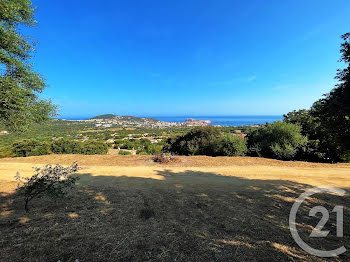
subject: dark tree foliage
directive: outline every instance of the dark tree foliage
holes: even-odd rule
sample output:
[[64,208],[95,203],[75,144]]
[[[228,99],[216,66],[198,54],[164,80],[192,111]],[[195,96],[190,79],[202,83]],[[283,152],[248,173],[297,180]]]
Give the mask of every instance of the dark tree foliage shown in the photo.
[[284,121],[288,123],[297,124],[301,126],[301,131],[302,135],[306,136],[310,139],[315,139],[319,136],[318,132],[318,128],[320,124],[317,117],[315,117],[310,114],[310,110],[309,110],[302,109],[297,111],[295,110],[284,115]]
[[38,73],[34,72],[30,60],[34,51],[35,44],[29,38],[22,35],[19,28],[25,26],[34,26],[36,22],[34,19],[34,9],[30,0],[0,0],[0,122],[12,131],[21,131],[25,129],[32,123],[41,123],[47,120],[55,114],[55,108],[50,101],[42,100],[37,95],[42,92],[46,86],[44,79]]
[[297,125],[280,121],[277,121],[272,124],[268,124],[266,127],[255,130],[248,134],[248,144],[251,154],[264,157],[274,158],[286,160],[290,160],[294,158],[301,149],[307,144],[307,138],[301,134],[301,127]]
[[58,198],[62,197],[67,193],[67,189],[71,188],[75,183],[78,178],[70,175],[76,172],[79,170],[77,163],[73,163],[70,167],[64,167],[60,165],[53,166],[48,165],[43,168],[35,168],[36,173],[32,177],[28,177],[22,178],[18,172],[15,177],[18,182],[18,188],[17,193],[24,196],[25,202],[25,210],[29,212],[29,202],[33,199],[42,197],[46,195],[52,198]]
[[15,156],[20,157],[34,156],[43,155],[47,155],[51,153],[58,154],[83,154],[87,155],[102,154],[106,154],[108,151],[108,146],[104,142],[100,141],[90,141],[82,142],[73,140],[63,139],[59,139],[50,143],[46,142],[42,142],[35,140],[23,140],[16,142],[12,145],[12,152]]
[[169,152],[180,155],[208,155],[212,156],[215,155],[216,142],[220,138],[221,134],[220,130],[214,127],[210,126],[203,127],[198,127],[194,128],[184,135],[173,138],[168,139],[167,143],[164,147],[164,152]]
[[15,156],[20,157],[36,156],[49,154],[49,144],[44,142],[40,142],[36,140],[24,140],[16,142],[12,145],[12,151]]
[[84,143],[83,144],[81,154],[87,155],[102,154],[107,154],[108,150],[108,147],[104,142],[100,141],[88,141]]
[[325,142],[326,140],[321,138],[325,136],[321,133],[319,117],[312,116],[310,110],[301,109],[303,110],[289,112],[288,114],[284,115],[284,122],[299,125],[301,128],[301,134],[307,137],[308,141],[306,145],[302,147],[303,148],[296,153],[295,159],[304,161],[321,162],[327,162],[328,158],[326,153],[327,151],[327,145]]
[[298,124],[302,127],[302,133],[309,138],[309,142],[305,149],[301,158],[304,160],[336,162],[341,161],[350,161],[350,32],[342,36],[343,42],[340,49],[341,55],[340,61],[346,64],[345,68],[341,70],[339,68],[336,78],[339,82],[332,91],[319,100],[314,103],[310,110],[301,110],[291,112],[284,116],[284,122]]
[[234,156],[243,155],[247,151],[244,139],[230,135],[226,135],[221,132],[218,128],[211,126],[207,126],[203,127],[198,127],[194,128],[184,135],[172,138],[169,138],[163,148],[163,152],[169,152],[173,154],[182,155],[197,155],[220,156]]
[[52,153],[57,154],[81,154],[82,152],[82,144],[81,142],[67,139],[61,138],[62,139],[58,139],[52,142],[50,146]]
[[218,139],[217,147],[215,149],[215,155],[220,156],[244,156],[247,152],[247,146],[245,140],[243,138],[229,134],[224,135]]
[[124,150],[120,150],[119,153],[119,155],[131,155],[131,152]]

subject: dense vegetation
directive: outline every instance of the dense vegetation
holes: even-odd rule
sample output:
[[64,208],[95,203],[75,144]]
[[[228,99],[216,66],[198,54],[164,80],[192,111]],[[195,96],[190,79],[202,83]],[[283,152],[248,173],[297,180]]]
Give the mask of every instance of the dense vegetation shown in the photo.
[[157,144],[153,144],[147,139],[141,138],[139,139],[119,139],[115,141],[115,145],[114,146],[115,148],[132,150],[136,150],[138,154],[149,154],[151,155],[158,154],[162,151],[162,147],[163,147],[161,143]]
[[306,137],[301,134],[301,127],[297,125],[280,121],[270,124],[265,127],[251,132],[249,135],[248,141],[250,152],[253,155],[287,160],[294,159],[299,151],[304,147],[305,147],[308,141]]
[[10,151],[14,156],[21,157],[44,155],[52,153],[59,154],[83,154],[87,155],[102,154],[106,154],[108,150],[108,146],[104,142],[100,141],[91,141],[83,142],[65,139],[59,139],[51,143],[45,142],[40,142],[36,140],[22,140],[14,143],[11,148]]
[[193,129],[184,135],[168,139],[164,147],[163,152],[169,152],[174,154],[183,155],[198,155],[221,156],[240,156],[245,154],[247,150],[246,144],[244,139],[239,137],[234,137],[234,136],[225,134],[218,129],[212,126],[206,126],[204,127],[198,127]]
[[29,37],[22,35],[21,28],[34,26],[36,22],[34,18],[34,9],[30,0],[23,0],[9,1],[7,0],[0,3],[0,97],[0,123],[12,131],[21,131],[25,129],[33,123],[41,123],[51,118],[55,113],[55,108],[50,101],[39,98],[38,94],[42,92],[46,86],[45,82],[41,75],[34,71],[30,62],[34,49],[35,43],[29,41]]
[[51,152],[55,154],[78,154],[82,153],[82,149],[83,143],[78,141],[70,140],[62,138],[63,139],[59,139],[52,142],[50,146]]
[[[17,133],[11,133],[4,135],[0,135],[0,147],[9,146],[15,142],[22,139],[29,139],[34,138],[40,141],[50,141],[54,138],[64,138],[80,140],[84,138],[92,140],[106,140],[111,138],[115,134],[114,139],[120,139],[126,138],[130,135],[135,138],[139,138],[146,134],[149,136],[157,138],[163,136],[174,136],[183,134],[190,130],[190,128],[175,127],[158,129],[160,128],[135,128],[131,129],[125,128],[112,128],[108,129],[102,128],[96,128],[93,123],[89,122],[58,120],[52,120],[43,125],[33,125],[27,130],[19,134]],[[6,130],[4,125],[0,125],[0,130]]]
[[131,155],[131,152],[124,150],[120,150],[119,153],[119,155]]
[[17,142],[13,144],[12,148],[12,152],[15,156],[20,157],[34,156],[45,155],[49,154],[49,149],[50,147],[48,143],[44,142],[40,142],[36,140],[23,140]]
[[[137,154],[144,155],[155,155],[161,153],[165,141],[170,138],[184,135],[190,131],[190,127],[147,128],[96,128],[93,123],[89,122],[75,121],[59,120],[55,119],[50,121],[46,124],[42,125],[32,125],[31,128],[20,133],[12,133],[0,135],[0,157],[8,157],[13,155],[12,150],[13,143],[23,140],[32,140],[34,137],[36,141],[48,146],[49,152],[60,154],[67,153],[75,153],[80,151],[79,142],[94,141],[106,141],[113,139],[113,143],[107,144],[121,150],[135,150]],[[219,127],[218,130],[223,133],[230,134],[237,130],[237,127]],[[76,141],[75,145],[61,145],[65,140]],[[159,142],[157,143],[152,143],[144,137],[151,137]],[[250,128],[246,127],[238,127],[242,132],[246,132]],[[38,155],[39,153],[31,151],[31,155]],[[0,125],[0,131],[6,128]],[[73,149],[69,148],[73,146]]]

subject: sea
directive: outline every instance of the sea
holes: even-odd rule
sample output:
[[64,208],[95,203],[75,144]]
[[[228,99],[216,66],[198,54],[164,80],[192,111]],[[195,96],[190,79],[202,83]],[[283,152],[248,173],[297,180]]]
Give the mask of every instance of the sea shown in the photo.
[[282,115],[239,115],[235,116],[155,116],[150,118],[152,118],[168,122],[184,122],[188,118],[192,118],[198,120],[209,120],[212,122],[211,125],[230,126],[244,126],[248,125],[261,124],[272,123],[279,120],[283,119]]

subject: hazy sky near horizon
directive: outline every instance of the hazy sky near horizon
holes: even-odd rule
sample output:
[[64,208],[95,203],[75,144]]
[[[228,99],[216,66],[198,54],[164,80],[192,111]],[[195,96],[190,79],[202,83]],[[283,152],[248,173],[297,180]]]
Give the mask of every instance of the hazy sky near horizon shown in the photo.
[[225,1],[193,0],[189,1],[117,0],[94,1],[90,0],[32,0],[37,8],[36,18],[38,25],[33,29],[26,29],[25,33],[31,35],[39,42],[33,62],[36,70],[46,78],[49,87],[42,95],[60,106],[61,117],[84,117],[107,113],[142,116],[189,115],[279,115],[295,109],[308,108],[312,103],[334,87],[336,69],[341,68],[339,48],[341,42],[340,35],[350,31],[350,0],[328,1],[323,0],[271,1]]

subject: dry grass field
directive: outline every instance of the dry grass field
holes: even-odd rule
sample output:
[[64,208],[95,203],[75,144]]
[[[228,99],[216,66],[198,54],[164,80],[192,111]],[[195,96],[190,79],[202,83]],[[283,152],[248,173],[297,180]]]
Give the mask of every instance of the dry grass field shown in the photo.
[[[312,196],[299,210],[297,222],[300,235],[314,247],[325,251],[343,245],[350,250],[350,164],[319,164],[300,162],[286,162],[261,158],[239,157],[180,157],[178,162],[166,165],[153,163],[150,156],[110,156],[51,155],[38,157],[0,159],[0,262],[15,261],[101,261],[350,261],[350,251],[331,259],[317,258],[300,249],[291,236],[288,225],[289,212],[296,198],[303,192],[313,186],[330,185],[345,189],[348,193],[343,197],[326,194]],[[42,166],[49,163],[68,165],[76,160],[81,167],[77,186],[66,198],[56,201],[44,198],[32,201],[29,213],[24,212],[22,199],[15,194],[16,184],[14,176],[18,170],[22,176],[33,175],[33,166]],[[332,231],[326,239],[308,237],[312,229],[321,218],[308,216],[309,209],[317,205],[324,205],[329,211],[336,205],[344,205],[344,238],[338,238],[335,233],[335,216],[331,216],[325,228]]]

